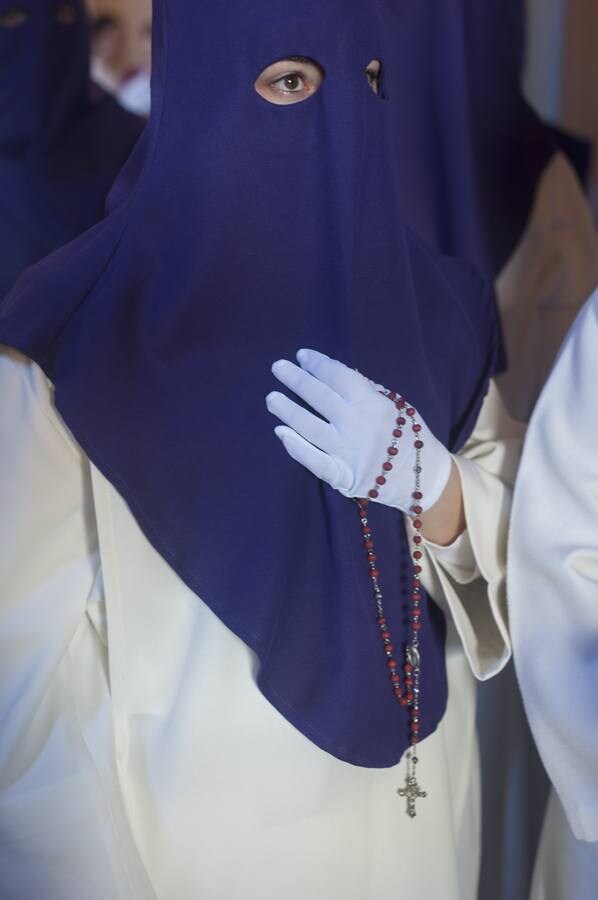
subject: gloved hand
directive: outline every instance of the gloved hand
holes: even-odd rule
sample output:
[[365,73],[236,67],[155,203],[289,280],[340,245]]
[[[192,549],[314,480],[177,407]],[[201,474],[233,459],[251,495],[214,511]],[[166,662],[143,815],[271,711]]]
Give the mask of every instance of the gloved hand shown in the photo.
[[[415,470],[417,453],[414,442],[420,440],[420,488],[423,498],[417,502],[423,510],[430,508],[441,496],[451,474],[452,455],[433,435],[417,413],[416,420],[422,429],[413,433],[411,418],[384,394],[379,387],[356,371],[314,350],[302,349],[296,354],[300,367],[286,360],[273,363],[272,371],[276,378],[313,408],[319,416],[306,410],[280,392],[271,392],[266,399],[268,410],[286,424],[275,427],[275,432],[292,458],[347,497],[367,498],[374,487],[379,495],[370,499],[409,513],[414,505]],[[382,475],[386,483],[376,485],[376,479]],[[388,453],[394,443],[398,453]]]

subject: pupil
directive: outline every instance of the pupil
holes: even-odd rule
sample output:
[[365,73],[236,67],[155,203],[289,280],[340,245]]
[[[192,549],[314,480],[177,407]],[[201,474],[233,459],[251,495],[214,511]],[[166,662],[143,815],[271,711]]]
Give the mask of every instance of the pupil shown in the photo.
[[298,75],[294,74],[285,77],[284,82],[286,88],[292,91],[297,90],[300,85],[300,80]]

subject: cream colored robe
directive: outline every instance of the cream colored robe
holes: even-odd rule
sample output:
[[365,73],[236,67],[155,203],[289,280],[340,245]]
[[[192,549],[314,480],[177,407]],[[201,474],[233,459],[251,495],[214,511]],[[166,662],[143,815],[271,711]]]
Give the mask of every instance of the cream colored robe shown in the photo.
[[[570,324],[598,281],[598,238],[586,200],[573,169],[563,155],[557,152],[540,179],[530,219],[519,244],[496,283],[509,366],[497,380],[501,395],[513,417],[527,422]],[[548,789],[547,780],[531,740],[512,666],[508,666],[497,678],[479,688],[478,695],[482,756],[484,812],[484,859],[479,900],[527,900]]]
[[[505,519],[521,434],[506,421],[506,434],[497,437],[493,414],[459,461],[471,532],[446,551],[430,551],[426,584],[448,614],[449,705],[439,729],[421,744],[420,779],[429,796],[420,801],[417,818],[410,821],[396,792],[403,784],[405,764],[386,770],[359,769],[340,762],[312,745],[267,703],[254,685],[254,655],[191,593],[145,539],[122,498],[87,460],[54,409],[51,387],[37,367],[13,351],[0,352],[0,896],[5,900],[247,900],[475,900],[479,854],[479,796],[474,679],[490,677],[510,656],[505,617]],[[486,519],[502,521],[501,529],[485,527]]]
[[549,805],[537,861],[532,900],[590,900],[598,896],[598,382],[598,290],[583,309],[567,337],[555,367],[535,409],[530,425],[515,493],[510,544],[509,601],[516,668],[530,722],[541,755],[556,792]]

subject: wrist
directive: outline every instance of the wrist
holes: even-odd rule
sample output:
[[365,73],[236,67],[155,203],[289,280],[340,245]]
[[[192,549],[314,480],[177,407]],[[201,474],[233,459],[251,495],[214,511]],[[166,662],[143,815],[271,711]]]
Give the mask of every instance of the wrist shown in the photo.
[[453,465],[453,460],[452,456],[445,446],[430,433],[428,433],[421,453],[420,462],[421,470],[420,481],[423,498],[421,503],[424,513],[436,506],[442,497],[452,477]]
[[435,503],[425,510],[420,517],[422,522],[421,532],[424,538],[435,544],[442,546],[447,546],[455,541],[466,528],[466,522],[461,481],[458,469],[449,453],[448,455],[449,467],[449,475],[444,487]]

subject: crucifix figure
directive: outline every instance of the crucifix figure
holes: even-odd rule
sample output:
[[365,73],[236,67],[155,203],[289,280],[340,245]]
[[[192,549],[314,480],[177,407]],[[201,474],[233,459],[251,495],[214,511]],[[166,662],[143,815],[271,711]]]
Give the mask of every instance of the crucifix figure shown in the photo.
[[415,773],[408,772],[405,782],[405,787],[397,790],[398,795],[407,799],[406,814],[413,819],[416,815],[415,803],[417,798],[425,798],[427,795],[426,791],[421,791],[416,778]]

